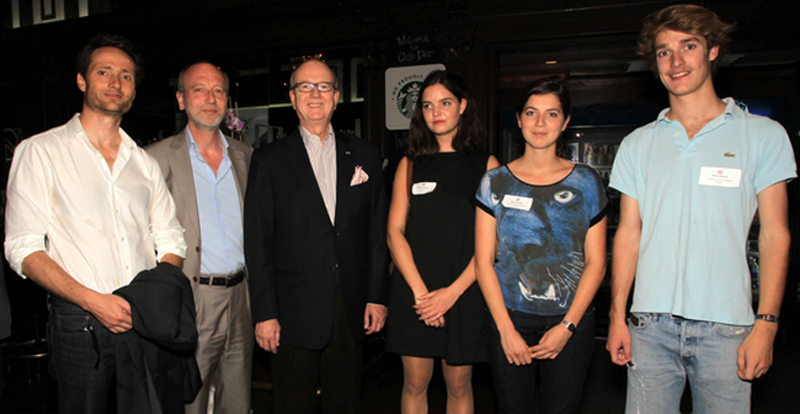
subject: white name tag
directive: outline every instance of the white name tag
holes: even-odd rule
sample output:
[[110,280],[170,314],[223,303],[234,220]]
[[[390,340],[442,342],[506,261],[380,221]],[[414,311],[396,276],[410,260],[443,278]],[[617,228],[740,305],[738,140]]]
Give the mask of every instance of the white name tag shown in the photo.
[[740,186],[742,170],[738,169],[730,168],[706,167],[701,167],[699,182],[700,185],[736,188]]
[[522,210],[526,211],[530,210],[533,202],[533,198],[519,196],[509,195],[504,195],[502,202],[502,205],[507,208]]
[[421,182],[413,184],[411,191],[413,195],[421,195],[428,194],[434,191],[437,185],[437,182]]

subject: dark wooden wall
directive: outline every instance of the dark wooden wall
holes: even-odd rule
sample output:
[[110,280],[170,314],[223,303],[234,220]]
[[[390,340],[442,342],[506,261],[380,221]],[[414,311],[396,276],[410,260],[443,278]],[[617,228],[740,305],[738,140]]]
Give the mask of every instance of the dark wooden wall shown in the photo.
[[[256,68],[270,68],[271,85],[279,85],[288,72],[279,72],[293,56],[315,53],[346,60],[361,56],[365,61],[364,136],[382,146],[389,134],[383,126],[384,70],[397,65],[396,38],[405,35],[430,34],[436,50],[428,63],[441,62],[466,77],[487,123],[493,144],[498,124],[496,109],[501,103],[501,91],[519,88],[527,74],[538,72],[532,61],[542,52],[553,52],[574,62],[584,56],[601,65],[604,53],[610,59],[634,58],[633,46],[644,15],[676,2],[600,0],[532,2],[528,1],[455,0],[409,1],[367,0],[266,1],[244,0],[211,1],[167,0],[157,1],[91,0],[89,17],[11,29],[9,17],[3,18],[0,45],[5,63],[0,70],[0,91],[8,104],[0,116],[0,126],[23,128],[26,136],[64,122],[80,105],[81,96],[74,85],[74,55],[84,41],[97,32],[119,33],[131,39],[144,50],[147,74],[132,111],[125,122],[127,128],[146,138],[175,129],[174,85],[169,82],[185,64],[202,57],[218,63],[232,75]],[[696,2],[716,10],[725,20],[738,22],[732,52],[746,55],[750,65],[722,72],[723,90],[732,94],[797,97],[797,47],[793,40],[800,7],[794,0],[773,1],[768,5],[737,0]],[[660,86],[645,74],[612,73],[583,76],[571,74],[577,102],[632,102],[664,98]],[[794,61],[762,67],[757,56],[777,55],[794,56]],[[251,84],[264,88],[266,81]]]
[[[170,134],[176,130],[175,78],[182,67],[196,59],[207,59],[223,67],[239,85],[231,94],[244,105],[262,105],[285,100],[291,57],[323,52],[329,59],[363,58],[365,102],[340,106],[336,116],[362,119],[362,135],[380,147],[386,155],[396,156],[402,134],[384,128],[384,73],[387,68],[412,63],[441,63],[463,75],[471,87],[489,134],[489,150],[498,154],[503,109],[515,104],[517,93],[531,78],[546,73],[559,73],[568,76],[576,105],[645,103],[666,106],[665,91],[649,72],[627,72],[622,63],[636,60],[634,45],[643,17],[676,1],[568,0],[535,1],[488,0],[88,0],[90,17],[78,18],[73,10],[65,21],[11,28],[10,1],[2,2],[0,17],[0,48],[3,58],[0,68],[1,125],[6,141],[12,135],[23,138],[66,122],[81,106],[81,95],[75,85],[74,56],[87,38],[102,31],[127,36],[144,51],[146,75],[131,112],[125,118],[123,127],[142,142]],[[784,125],[794,138],[800,129],[800,100],[798,92],[800,49],[796,42],[800,1],[780,0],[769,2],[711,0],[694,2],[715,10],[724,20],[737,23],[731,52],[739,57],[734,64],[721,70],[715,82],[719,95],[746,98],[776,98],[786,100]],[[413,62],[399,56],[398,37],[429,36],[430,55]],[[289,108],[271,110],[271,123],[292,126],[297,122]],[[798,189],[793,190],[792,223],[795,235],[800,234],[797,212]],[[797,292],[799,260],[793,260],[789,286]],[[551,54],[559,57],[560,63],[551,67],[543,66],[541,60]],[[23,17],[30,18],[30,1],[20,0]],[[790,333],[800,337],[800,318],[795,317]],[[788,301],[791,313],[797,314],[797,301]],[[6,158],[13,149],[13,142],[6,144]],[[800,248],[794,247],[793,258],[800,258]]]

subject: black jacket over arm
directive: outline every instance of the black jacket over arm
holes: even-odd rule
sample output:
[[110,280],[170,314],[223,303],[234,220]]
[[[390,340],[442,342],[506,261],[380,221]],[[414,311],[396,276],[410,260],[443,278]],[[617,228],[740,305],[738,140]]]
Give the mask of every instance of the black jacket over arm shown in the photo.
[[202,384],[194,354],[198,338],[194,300],[190,283],[181,270],[171,264],[162,262],[154,269],[140,272],[129,285],[113,292],[130,302],[133,329],[121,335],[116,348],[118,394],[118,410],[119,414],[136,413],[183,413],[185,403],[193,401]]
[[[340,277],[348,323],[357,342],[364,340],[363,320],[366,303],[387,304],[388,250],[386,246],[387,201],[381,159],[376,148],[364,139],[336,132],[337,198],[335,224],[331,223],[299,131],[260,149],[253,154],[244,211],[244,231],[245,253],[249,277],[253,319],[255,323],[277,318],[281,326],[281,345],[311,349],[322,349],[330,337],[332,327],[337,269]],[[351,187],[351,180],[358,166],[370,177],[366,182]]]

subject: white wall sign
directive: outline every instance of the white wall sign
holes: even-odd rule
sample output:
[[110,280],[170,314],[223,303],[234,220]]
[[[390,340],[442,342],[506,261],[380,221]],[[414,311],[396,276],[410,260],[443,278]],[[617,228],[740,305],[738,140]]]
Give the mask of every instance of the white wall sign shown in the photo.
[[413,114],[415,104],[419,96],[421,83],[430,72],[437,69],[444,70],[445,66],[442,64],[430,64],[426,65],[400,67],[387,69],[385,73],[385,88],[386,127],[390,130],[405,130],[409,128],[410,121]]

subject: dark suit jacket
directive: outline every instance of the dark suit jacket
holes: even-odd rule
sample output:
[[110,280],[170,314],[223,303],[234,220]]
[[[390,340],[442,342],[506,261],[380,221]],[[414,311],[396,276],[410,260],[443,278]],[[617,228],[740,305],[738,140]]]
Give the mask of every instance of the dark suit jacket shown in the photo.
[[[328,342],[332,329],[337,269],[340,275],[347,320],[356,341],[364,340],[363,316],[367,303],[387,304],[388,250],[386,246],[387,203],[382,170],[382,160],[376,148],[366,141],[351,135],[336,132],[337,196],[335,224],[331,224],[299,130],[294,133],[254,152],[245,204],[245,255],[250,277],[251,306],[254,323],[277,318],[281,326],[280,345],[321,350]],[[349,185],[358,165],[369,175],[368,182],[353,186]]]
[[202,384],[197,363],[194,357],[198,334],[195,324],[195,307],[190,284],[180,269],[163,261],[156,268],[140,272],[129,285],[123,287],[113,292],[128,301],[131,307],[132,329],[120,335],[116,347],[118,413],[183,413],[185,402],[190,402],[194,399]]
[[[178,219],[185,230],[184,237],[188,247],[186,257],[183,266],[183,272],[195,282],[200,273],[201,251],[200,227],[193,173],[186,137],[186,129],[180,133],[148,146],[145,150],[156,159],[163,174],[167,185],[175,201]],[[230,137],[225,137],[229,145],[228,152],[232,167],[242,209],[244,205],[244,191],[247,185],[247,175],[253,150],[250,146]],[[198,286],[193,282],[192,287]]]

